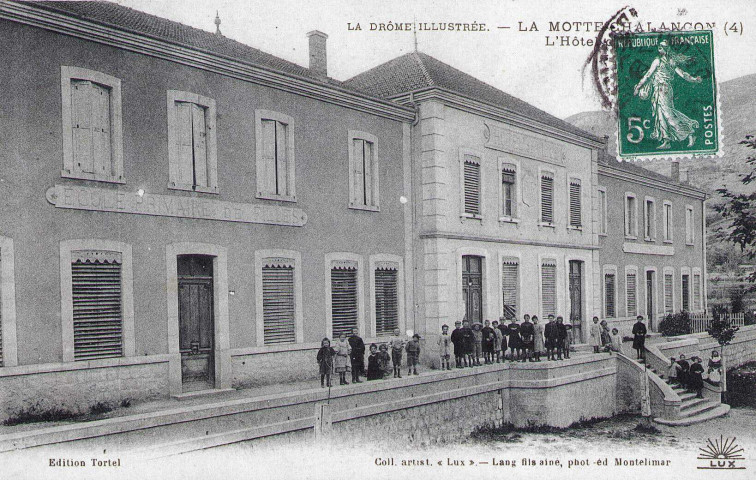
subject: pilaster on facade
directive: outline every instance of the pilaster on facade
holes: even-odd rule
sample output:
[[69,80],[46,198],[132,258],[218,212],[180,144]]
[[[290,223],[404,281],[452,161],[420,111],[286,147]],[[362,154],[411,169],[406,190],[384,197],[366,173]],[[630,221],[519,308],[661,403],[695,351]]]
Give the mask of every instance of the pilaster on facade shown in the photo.
[[444,120],[444,104],[433,101],[424,103],[420,107],[420,122],[419,126],[421,138],[421,153],[422,225],[424,231],[436,231],[443,230],[447,223],[448,205],[449,196],[447,190],[449,170],[447,163],[443,124]]
[[449,259],[444,247],[445,239],[423,239],[422,243],[423,247],[423,261],[424,269],[423,273],[424,305],[423,319],[425,323],[423,331],[427,334],[437,334],[440,330],[440,326],[445,323],[451,326],[455,320],[449,317],[449,313],[452,307],[450,300],[453,296],[449,283],[449,271],[451,267],[448,263]]

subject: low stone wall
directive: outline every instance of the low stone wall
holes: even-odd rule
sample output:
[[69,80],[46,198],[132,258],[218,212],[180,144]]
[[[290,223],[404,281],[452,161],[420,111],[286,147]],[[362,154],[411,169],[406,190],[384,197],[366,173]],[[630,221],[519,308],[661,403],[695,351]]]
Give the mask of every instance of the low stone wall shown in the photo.
[[237,388],[251,388],[266,385],[288,383],[310,380],[318,377],[318,366],[316,359],[319,346],[311,345],[296,349],[283,349],[279,351],[261,352],[237,350],[231,352],[232,372],[232,387]]
[[169,369],[167,356],[156,356],[123,358],[82,362],[8,367],[0,370],[0,421],[31,408],[42,411],[55,408],[78,414],[87,412],[91,406],[101,402],[110,404],[115,407],[125,400],[145,400],[169,395],[168,373]]
[[[718,343],[706,333],[701,333],[674,337],[669,337],[667,343],[655,344],[667,361],[671,357],[678,358],[682,352],[689,358],[694,354],[700,355],[705,365],[710,357],[712,351],[721,349]],[[728,370],[756,359],[756,325],[749,326],[741,327],[735,335],[731,344],[725,347],[726,360]]]

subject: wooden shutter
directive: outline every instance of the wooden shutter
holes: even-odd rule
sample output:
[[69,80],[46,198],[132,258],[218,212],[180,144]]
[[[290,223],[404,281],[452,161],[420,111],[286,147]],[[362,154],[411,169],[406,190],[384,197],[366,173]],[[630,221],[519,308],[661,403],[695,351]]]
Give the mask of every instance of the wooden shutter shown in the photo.
[[113,175],[111,153],[112,152],[111,141],[110,108],[110,88],[95,84],[92,84],[92,128],[93,150],[93,172],[106,177],[110,177]]
[[353,139],[353,163],[352,167],[353,185],[353,202],[358,205],[367,205],[365,197],[365,184],[364,145],[364,140],[358,139]]
[[633,317],[637,316],[637,279],[635,273],[628,273],[626,276],[626,297],[627,317]]
[[115,259],[105,260],[93,260],[79,258],[72,262],[72,290],[74,333],[74,360],[88,360],[122,356],[122,312],[121,289],[121,263]]
[[258,176],[258,185],[261,193],[276,194],[276,151],[277,147],[276,136],[276,122],[273,120],[261,120],[261,158],[260,169],[256,173]]
[[513,216],[514,212],[513,205],[515,189],[515,171],[513,167],[506,166],[502,168],[502,183],[503,215],[508,216]]
[[398,271],[394,268],[380,268],[375,270],[376,333],[377,336],[393,334],[393,330],[399,327],[398,298]]
[[365,205],[370,206],[376,205],[374,197],[375,194],[374,189],[374,177],[373,164],[374,160],[373,155],[373,142],[363,141],[364,177]]
[[671,205],[665,203],[664,208],[665,221],[664,224],[665,230],[664,234],[665,236],[665,240],[671,240],[672,225],[671,210]]
[[553,223],[553,204],[554,182],[552,177],[548,175],[543,175],[541,178],[541,221],[545,223]]
[[607,216],[606,192],[602,190],[598,190],[599,202],[599,209],[598,213],[599,221],[599,233],[606,234],[606,214]]
[[545,261],[542,265],[541,269],[542,281],[542,310],[543,316],[547,316],[550,314],[556,315],[556,264],[552,261]]
[[287,135],[287,126],[280,122],[275,122],[276,134],[275,166],[276,176],[276,194],[281,195],[288,195],[289,191],[288,182]]
[[682,308],[683,311],[690,311],[690,275],[682,275]]
[[672,274],[664,274],[664,305],[665,313],[669,314],[673,313],[674,306],[673,305],[673,278]]
[[205,108],[199,105],[191,104],[192,116],[192,131],[193,153],[193,170],[194,172],[193,185],[198,186],[208,186],[207,175],[207,137],[205,113]]
[[570,225],[574,227],[582,227],[581,194],[581,184],[579,179],[574,179],[570,181],[569,199],[570,205]]
[[616,318],[615,285],[615,274],[605,274],[605,314],[607,318]]
[[92,103],[93,99],[91,82],[82,80],[71,80],[72,122],[74,162],[74,169],[79,172],[94,173],[93,144],[92,117]]
[[[3,339],[3,330],[2,325],[3,321],[2,314],[2,300],[0,296],[0,367],[4,366],[4,362]],[[0,288],[2,285],[2,279],[0,276]],[[0,263],[0,272],[2,266]]]
[[626,197],[626,213],[625,217],[626,219],[625,234],[631,236],[636,234],[635,229],[635,197]]
[[480,164],[472,157],[466,155],[463,168],[464,208],[464,213],[475,215],[480,215]]
[[694,309],[698,310],[702,310],[703,308],[701,301],[701,274],[694,274],[693,279],[693,287],[694,305]]
[[513,319],[517,317],[517,311],[519,296],[519,271],[518,259],[514,258],[503,259],[502,270],[502,313],[504,318],[509,319]]
[[185,187],[194,185],[194,163],[193,159],[194,155],[193,134],[192,104],[185,102],[176,102],[177,127],[178,131],[177,139],[178,145],[178,164],[176,170],[178,173],[177,184]]
[[331,270],[332,321],[332,334],[335,339],[342,333],[349,335],[357,325],[358,313],[357,272],[357,268],[347,267],[338,267]]
[[263,308],[263,320],[264,344],[296,343],[295,319],[294,267],[290,266],[273,266],[267,265],[262,268]]

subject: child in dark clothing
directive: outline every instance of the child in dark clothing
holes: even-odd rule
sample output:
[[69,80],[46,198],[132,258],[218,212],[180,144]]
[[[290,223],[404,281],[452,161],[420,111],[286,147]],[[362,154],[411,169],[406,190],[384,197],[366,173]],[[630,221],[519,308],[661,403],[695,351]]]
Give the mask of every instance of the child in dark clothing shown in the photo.
[[321,377],[321,388],[326,386],[325,380],[327,380],[327,386],[331,388],[331,374],[333,370],[334,357],[336,353],[334,349],[330,345],[330,341],[328,338],[324,338],[321,343],[321,348],[317,354],[317,361],[319,364],[319,369]]
[[377,380],[383,378],[383,373],[381,369],[380,360],[376,344],[371,344],[369,348],[368,364],[367,371],[367,380]]
[[482,348],[484,359],[484,364],[489,364],[493,363],[493,357],[495,338],[494,332],[493,328],[491,328],[489,320],[485,320],[484,326],[482,330]]
[[416,368],[419,361],[420,349],[420,335],[416,333],[408,343],[407,341],[406,349],[407,353],[408,375],[412,374],[419,375]]
[[383,378],[387,377],[391,369],[390,365],[391,363],[391,358],[388,352],[388,345],[384,343],[380,345],[379,350],[378,357],[378,361]]

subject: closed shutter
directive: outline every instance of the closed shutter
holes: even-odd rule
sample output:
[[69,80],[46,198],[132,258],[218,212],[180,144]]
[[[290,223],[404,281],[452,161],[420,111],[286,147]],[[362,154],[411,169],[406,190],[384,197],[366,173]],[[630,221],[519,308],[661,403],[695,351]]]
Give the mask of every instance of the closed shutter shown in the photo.
[[690,311],[690,296],[689,298],[690,290],[690,275],[682,275],[682,311]]
[[519,295],[519,282],[518,273],[519,267],[517,258],[511,259],[504,259],[502,266],[502,303],[503,309],[502,313],[504,318],[509,319],[517,318],[517,310]]
[[552,177],[547,175],[541,176],[541,221],[549,224],[553,223],[553,204],[554,182]]
[[616,303],[615,301],[616,297],[615,292],[615,274],[605,274],[605,314],[607,318],[616,318]]
[[544,317],[550,315],[548,314],[556,315],[556,264],[549,261],[543,263],[541,268],[542,274],[542,309]]
[[277,147],[276,136],[276,122],[272,120],[261,120],[262,147],[260,169],[256,174],[258,175],[258,185],[262,193],[272,194],[276,193],[276,151]]
[[271,266],[265,265],[262,270],[263,308],[263,327],[265,344],[296,343],[295,323],[294,267],[289,266]]
[[637,290],[636,273],[628,273],[626,276],[626,297],[627,317],[633,317],[637,316]]
[[580,180],[574,179],[570,181],[569,201],[570,203],[570,225],[574,227],[582,227],[581,195],[581,185]]
[[71,80],[71,87],[72,124],[73,138],[74,169],[79,172],[94,173],[93,144],[92,119],[93,102],[92,87],[92,83],[88,81],[78,80]]
[[664,304],[665,314],[669,314],[673,313],[673,276],[670,274],[664,274]]
[[598,193],[599,195],[599,233],[603,234],[607,233],[606,223],[607,219],[606,217],[607,213],[606,192],[600,189]]
[[121,267],[120,260],[112,259],[107,260],[79,258],[72,262],[72,287],[74,342],[74,360],[88,360],[122,356],[122,311],[121,288]]
[[665,217],[664,215],[665,240],[672,240],[672,214],[671,205],[665,203],[664,207]]
[[110,105],[110,89],[96,84],[92,84],[92,129],[93,151],[93,169],[94,173],[104,176],[109,177],[113,176],[111,153],[112,149],[111,144]]
[[464,163],[464,213],[475,215],[480,215],[480,164],[472,157],[466,155]]
[[[0,297],[0,367],[4,366],[3,337],[2,332],[3,334],[2,322],[3,324],[2,311],[2,300]],[[0,278],[0,287],[2,287],[2,278]],[[0,271],[2,271],[1,264],[0,265]]]
[[287,126],[280,122],[276,122],[276,159],[275,163],[276,177],[276,194],[285,196],[289,194],[288,180],[287,137]]
[[635,201],[635,197],[626,197],[626,216],[625,214],[626,221],[625,230],[625,234],[631,236],[636,236],[636,220]]
[[193,147],[193,155],[194,185],[199,186],[207,186],[207,152],[205,108],[196,104],[192,104],[192,125]]
[[387,269],[381,268],[375,271],[376,332],[377,336],[393,334],[394,329],[399,328],[398,301],[398,272],[396,268]]
[[503,201],[502,212],[504,216],[514,216],[514,210],[513,206],[515,190],[515,170],[510,167],[504,167],[502,170],[502,197]]
[[192,104],[185,102],[176,102],[177,127],[178,133],[177,137],[178,147],[178,164],[176,170],[178,173],[177,184],[185,187],[194,185],[194,172],[193,159],[194,155],[193,134]]
[[702,300],[701,295],[701,274],[694,274],[693,286],[694,304],[694,309],[698,310],[702,310],[703,308],[701,301]]
[[366,141],[362,141],[363,146],[364,176],[365,206],[372,206],[376,205],[374,197],[375,194],[373,186],[374,181],[373,176],[373,143]]
[[349,335],[357,325],[358,313],[357,269],[348,267],[344,268],[339,267],[331,269],[332,323],[332,334],[335,339],[342,333]]
[[366,193],[365,186],[365,168],[363,139],[353,139],[353,173],[353,202],[358,205],[367,205],[365,197]]

